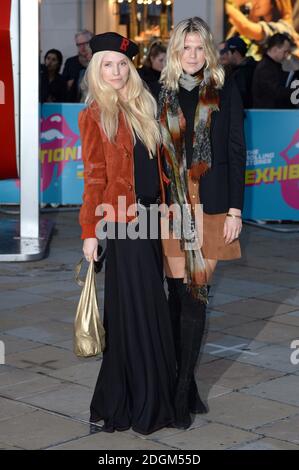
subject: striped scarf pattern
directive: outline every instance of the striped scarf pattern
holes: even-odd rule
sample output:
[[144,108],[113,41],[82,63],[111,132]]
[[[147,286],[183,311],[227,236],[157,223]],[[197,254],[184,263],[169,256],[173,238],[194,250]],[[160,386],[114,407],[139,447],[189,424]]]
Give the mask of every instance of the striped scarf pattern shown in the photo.
[[[199,246],[195,222],[195,215],[191,207],[191,203],[188,191],[188,174],[185,141],[185,134],[186,122],[179,104],[178,91],[170,90],[162,86],[159,98],[158,114],[160,125],[165,163],[165,170],[170,181],[170,204],[175,204],[179,206],[181,213],[179,219],[170,220],[170,229],[175,233],[180,233],[181,248],[185,253],[186,262],[187,286],[194,297],[206,303],[208,299],[205,264],[203,256]],[[211,168],[212,153],[210,139],[210,133],[211,115],[213,111],[219,111],[219,96],[216,90],[210,86],[208,81],[204,79],[199,83],[199,97],[195,114],[192,163],[189,173],[192,180],[197,181]]]

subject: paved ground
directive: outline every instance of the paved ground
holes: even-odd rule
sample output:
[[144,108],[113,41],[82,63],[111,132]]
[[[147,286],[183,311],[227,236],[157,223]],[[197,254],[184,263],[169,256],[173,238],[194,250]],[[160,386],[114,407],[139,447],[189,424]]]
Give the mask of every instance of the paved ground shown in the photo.
[[[197,381],[203,397],[208,403],[210,412],[203,417],[197,416],[190,430],[165,429],[145,437],[131,431],[109,434],[98,432],[97,426],[90,427],[88,420],[88,409],[101,361],[97,359],[79,359],[72,353],[72,324],[80,291],[73,278],[73,268],[81,256],[80,230],[77,222],[78,212],[56,213],[42,215],[55,220],[56,226],[48,256],[43,261],[22,263],[1,263],[0,280],[0,339],[5,345],[5,365],[0,365],[0,448],[11,449],[156,449],[299,449],[299,365],[293,365],[290,358],[292,353],[291,342],[299,338],[299,234],[278,234],[247,226],[242,233],[243,260],[220,265],[211,292],[208,331],[200,364],[197,369]],[[103,301],[102,274],[100,274],[100,297]]]

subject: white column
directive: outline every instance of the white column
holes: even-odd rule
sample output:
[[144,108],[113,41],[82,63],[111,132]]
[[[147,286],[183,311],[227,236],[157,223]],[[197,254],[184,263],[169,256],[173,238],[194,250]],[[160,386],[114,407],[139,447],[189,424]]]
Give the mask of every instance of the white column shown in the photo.
[[20,238],[39,238],[39,64],[38,60],[39,52],[39,4],[38,0],[21,0],[20,3],[20,210],[21,214],[20,219]]
[[206,21],[208,20],[208,11],[209,7],[208,6],[210,2],[209,0],[174,0],[174,23],[175,25],[180,21],[189,17],[198,16],[202,18]]
[[114,13],[116,5],[114,0],[40,0],[41,9],[40,10],[40,24],[41,58],[42,62],[45,54],[50,48],[55,48],[61,51],[63,55],[64,61],[69,57],[77,54],[77,49],[75,45],[74,36],[77,31],[83,29],[93,30],[95,25],[95,33],[101,33],[109,31],[121,31],[121,27],[118,24],[118,18]]
[[210,26],[214,36],[216,44],[217,43],[219,43],[223,41],[224,37],[224,4],[223,0],[210,0],[209,4],[210,6],[210,12],[208,22],[209,26]]
[[85,29],[89,30],[93,32],[94,30],[95,23],[95,19],[96,1],[94,0],[80,0],[80,4],[81,12],[79,16],[79,29]]
[[[41,60],[43,62],[44,56],[47,51],[52,48],[58,49],[62,52],[64,61],[68,58],[77,54],[77,50],[74,37],[75,33],[80,29],[89,29],[91,22],[87,12],[87,6],[91,5],[91,0],[87,4],[78,0],[41,0],[40,17],[40,38]],[[85,11],[84,18],[80,17]],[[85,25],[85,17],[87,22]]]
[[118,17],[114,14],[116,5],[114,0],[96,0],[96,33],[98,34],[110,31],[118,32],[118,28],[117,21]]
[[187,18],[195,16],[199,16],[207,22],[210,27],[215,38],[215,42],[220,42],[223,38],[223,0],[174,0],[174,23],[175,25],[180,21]]

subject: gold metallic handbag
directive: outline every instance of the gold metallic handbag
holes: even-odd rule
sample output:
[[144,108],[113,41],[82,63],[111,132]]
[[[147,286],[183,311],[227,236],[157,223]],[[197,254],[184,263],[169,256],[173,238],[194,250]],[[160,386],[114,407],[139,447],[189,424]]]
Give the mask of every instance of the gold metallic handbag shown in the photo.
[[74,353],[80,357],[88,357],[97,355],[104,351],[105,345],[105,331],[100,318],[100,314],[98,304],[96,286],[96,279],[93,260],[90,262],[85,281],[79,280],[79,275],[82,265],[83,257],[76,266],[75,269],[75,278],[79,286],[83,287],[77,309],[74,325]]

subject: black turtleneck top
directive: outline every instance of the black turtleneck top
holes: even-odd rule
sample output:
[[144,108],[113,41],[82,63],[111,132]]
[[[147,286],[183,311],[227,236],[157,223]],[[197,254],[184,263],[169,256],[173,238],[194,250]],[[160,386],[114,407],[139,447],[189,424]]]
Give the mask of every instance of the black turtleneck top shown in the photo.
[[194,123],[196,108],[198,103],[199,87],[200,86],[196,86],[193,90],[189,91],[184,88],[180,86],[179,89],[179,103],[186,121],[185,141],[186,151],[187,164],[187,168],[190,169],[192,160],[193,152],[193,143]]
[[135,133],[136,143],[134,147],[134,164],[135,186],[136,195],[140,197],[151,198],[155,198],[159,195],[160,191],[160,182],[159,177],[158,162],[157,157],[150,159],[148,150],[141,140],[140,140]]

